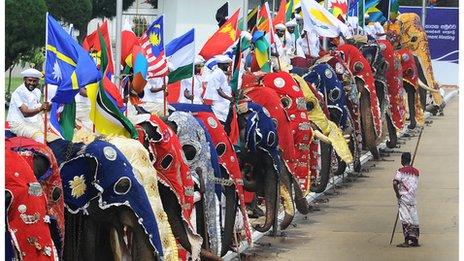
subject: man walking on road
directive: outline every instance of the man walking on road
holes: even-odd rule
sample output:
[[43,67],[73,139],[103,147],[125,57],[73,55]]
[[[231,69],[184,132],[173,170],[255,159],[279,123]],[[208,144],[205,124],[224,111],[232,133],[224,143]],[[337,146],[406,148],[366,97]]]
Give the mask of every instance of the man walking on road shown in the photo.
[[411,153],[405,151],[401,157],[402,168],[398,169],[393,180],[393,187],[398,200],[399,216],[402,224],[405,241],[404,243],[397,245],[397,247],[420,247],[418,240],[419,236],[419,222],[415,196],[418,186],[419,171],[415,168],[411,166]]

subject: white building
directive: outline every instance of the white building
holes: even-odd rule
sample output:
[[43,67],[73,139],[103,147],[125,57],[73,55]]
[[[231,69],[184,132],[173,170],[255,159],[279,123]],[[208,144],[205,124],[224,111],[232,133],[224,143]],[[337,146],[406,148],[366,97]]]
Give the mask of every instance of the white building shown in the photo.
[[[195,28],[195,32],[196,50],[199,51],[207,40],[218,28],[215,18],[216,11],[227,1],[223,0],[218,1],[210,0],[158,0],[158,6],[156,9],[151,5],[142,0],[136,0],[132,6],[127,10],[123,12],[123,19],[127,19],[131,24],[134,17],[141,16],[147,20],[148,26],[160,15],[164,14],[165,45],[174,38],[183,34],[192,28]],[[239,8],[243,9],[244,0],[229,0],[229,17]],[[109,23],[110,37],[114,47],[116,32],[116,22],[114,17]],[[93,19],[88,26],[88,32],[94,31],[101,19]],[[249,10],[264,1],[255,0],[248,0]],[[278,4],[275,0],[269,2],[271,9],[273,5]]]

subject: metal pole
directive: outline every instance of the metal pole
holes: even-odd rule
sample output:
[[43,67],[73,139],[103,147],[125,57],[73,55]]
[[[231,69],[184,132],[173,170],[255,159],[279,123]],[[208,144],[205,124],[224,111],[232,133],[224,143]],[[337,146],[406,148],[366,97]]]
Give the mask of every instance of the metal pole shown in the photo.
[[115,71],[114,78],[116,86],[119,86],[120,80],[120,76],[121,56],[121,48],[122,42],[121,44],[122,18],[122,8],[123,0],[117,0],[116,13],[116,40],[115,61]]
[[[323,48],[326,52],[328,48],[328,41],[327,37],[324,37],[323,40]],[[324,0],[324,7],[327,11],[328,7],[328,0]]]
[[245,31],[247,31],[248,27],[247,29],[247,24],[248,8],[248,0],[243,0],[243,6],[242,4],[243,10],[242,8],[243,14],[242,29]]
[[424,29],[425,29],[425,25],[426,13],[426,4],[427,0],[423,0],[422,3],[422,13],[421,20],[422,20],[421,22]]

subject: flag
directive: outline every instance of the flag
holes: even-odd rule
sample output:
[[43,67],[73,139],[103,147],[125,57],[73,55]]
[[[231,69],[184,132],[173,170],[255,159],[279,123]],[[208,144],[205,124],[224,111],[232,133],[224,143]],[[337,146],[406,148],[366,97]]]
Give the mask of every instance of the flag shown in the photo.
[[286,0],[281,0],[281,2],[277,13],[273,19],[273,26],[274,26],[280,23],[285,24],[286,22],[286,10],[285,8],[286,4]]
[[358,16],[358,4],[360,0],[347,0],[349,1],[348,4],[349,8],[348,9],[348,16]]
[[[257,25],[258,7],[254,7],[253,9],[248,12],[247,17],[247,31],[252,32],[256,26]],[[240,31],[243,31],[243,17],[239,19],[238,23],[238,27]]]
[[272,45],[274,42],[274,30],[268,2],[267,2],[261,7],[260,14],[259,12],[260,17],[258,20],[258,25],[257,29],[264,32],[266,36],[268,43]]
[[184,79],[189,78],[193,76],[193,65],[195,57],[194,28],[189,31],[180,37],[179,37],[172,40],[166,47],[166,53],[168,62],[170,68],[169,79],[168,83],[172,83]]
[[[100,43],[97,30],[96,30],[85,37],[82,43],[82,47],[89,52],[93,56],[96,61],[98,67],[100,62],[99,59],[101,56],[101,50]],[[111,46],[109,34],[108,23],[106,19],[100,27],[100,30],[103,36],[106,45]],[[113,59],[112,53],[110,49],[108,49],[108,71],[111,75],[114,74],[114,70]]]
[[337,37],[341,34],[350,34],[347,26],[335,17],[326,9],[315,1],[313,0],[301,1],[304,24],[304,29],[308,32],[315,30],[320,36],[327,37]]
[[328,4],[327,7],[330,12],[336,17],[339,19],[345,19],[346,15],[348,11],[348,0],[328,0]]
[[382,23],[386,21],[387,21],[389,14],[389,8],[390,0],[379,0],[377,4],[377,5],[374,6],[368,9],[367,12],[369,15],[369,20],[373,21],[374,22],[378,22]]
[[139,40],[133,31],[128,20],[125,20],[124,23],[121,34],[121,65],[124,66],[128,65],[129,67],[133,67],[133,57],[132,52],[133,48],[135,45],[139,45]]
[[141,45],[144,50],[144,52],[149,64],[148,67],[148,78],[161,77],[165,76],[169,73],[164,51],[164,16],[162,15],[157,19],[148,27],[146,31],[142,36],[140,40]]
[[286,23],[294,18],[294,2],[295,1],[291,0],[286,4],[285,11],[285,17]]
[[270,45],[266,38],[264,37],[264,33],[261,31],[256,31],[253,35],[253,40],[255,47],[254,52],[255,56],[254,57],[255,63],[259,67],[252,71],[260,70],[264,72],[270,72],[271,70],[270,59],[269,54],[270,56],[269,50],[270,52]]
[[[52,84],[58,86],[54,96],[51,100],[52,102],[50,114],[50,126],[55,133],[63,138],[68,140],[72,139],[74,129],[75,115],[75,108],[72,110],[75,95],[79,92],[79,89],[89,84],[97,82],[102,78],[93,59],[58,23],[52,16],[47,13],[47,21],[45,79],[45,84]],[[72,122],[72,126],[68,123]]]
[[358,3],[358,23],[360,27],[364,28],[365,20],[364,13],[365,15],[365,0],[360,0]]
[[[106,77],[104,77],[98,84],[94,84],[87,86],[87,91],[88,97],[91,103],[90,118],[94,124],[96,130],[100,133],[106,135],[121,135],[127,137],[134,138],[138,137],[137,131],[133,125],[122,113],[118,108],[111,100],[105,90],[104,85],[115,85]],[[102,75],[106,74],[108,62],[107,51],[106,52],[107,47],[101,32],[98,32],[102,51],[101,62],[101,69]]]
[[221,54],[234,44],[239,34],[237,29],[237,25],[239,13],[239,8],[227,21],[227,22],[220,27],[207,41],[204,45],[199,54],[206,60],[208,60],[216,55]]
[[397,15],[398,17],[399,7],[399,0],[391,0],[390,11],[390,18],[392,18],[396,19]]
[[241,53],[241,48],[242,50],[241,44],[242,40],[240,39],[239,39],[234,49],[234,59],[232,73],[232,78],[230,82],[230,84],[233,95],[237,95],[238,93],[238,87],[240,73]]
[[95,63],[89,54],[65,31],[51,15],[47,14],[47,40],[46,51],[45,84],[53,84],[58,86],[55,96],[52,98],[52,102],[63,103],[69,103],[73,100],[75,95],[79,92],[79,88],[83,87],[88,84],[97,82],[102,78]]
[[215,18],[218,23],[219,28],[220,27],[227,21],[228,13],[228,2],[225,3],[219,8],[216,13]]

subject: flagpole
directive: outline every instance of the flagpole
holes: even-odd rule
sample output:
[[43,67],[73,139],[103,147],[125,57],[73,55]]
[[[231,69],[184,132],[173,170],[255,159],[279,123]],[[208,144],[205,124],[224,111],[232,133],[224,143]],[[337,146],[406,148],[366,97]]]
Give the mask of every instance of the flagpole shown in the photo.
[[115,53],[116,51],[115,64],[115,72],[114,77],[116,86],[120,87],[119,82],[120,84],[120,74],[121,58],[122,38],[121,40],[122,20],[122,12],[123,0],[117,0],[116,11],[116,48]]
[[[328,41],[327,37],[323,37],[323,48],[326,52],[328,48]],[[328,7],[328,0],[324,0],[324,7],[327,11]]]
[[[195,48],[194,49],[193,56],[194,60],[193,58],[192,68],[193,66],[192,71],[192,78],[191,85],[192,83],[191,89],[191,93],[192,91],[191,95],[192,97],[191,104],[195,103],[194,102],[194,85],[195,69]],[[195,45],[195,36],[194,38],[194,47]],[[184,95],[185,97],[185,94],[181,94],[179,95]],[[195,31],[194,32],[195,34]]]
[[422,3],[422,13],[421,17],[422,21],[421,20],[422,26],[424,29],[425,31],[425,27],[426,11],[426,0],[423,0]]
[[248,12],[248,2],[247,0],[243,0],[242,5],[243,14],[242,27],[244,31],[246,31],[248,30],[247,25],[248,24],[247,20]]
[[[163,114],[165,117],[167,113],[166,109],[167,107],[167,103],[166,90],[167,89],[166,82],[166,76],[163,76],[163,88],[164,86],[163,95]],[[164,29],[164,14],[162,17],[162,24],[163,22],[162,31],[162,38],[163,50],[165,49],[164,42],[164,38],[165,34]]]
[[[48,113],[49,112],[45,111],[44,116],[44,144],[46,144],[47,140],[48,119]],[[46,26],[45,35],[46,33],[45,40],[45,50],[47,50],[48,42],[48,20],[49,12],[46,12]],[[45,83],[44,90],[44,99],[48,104],[48,87],[47,83]],[[45,55],[44,65],[45,64],[46,66],[47,55]]]

